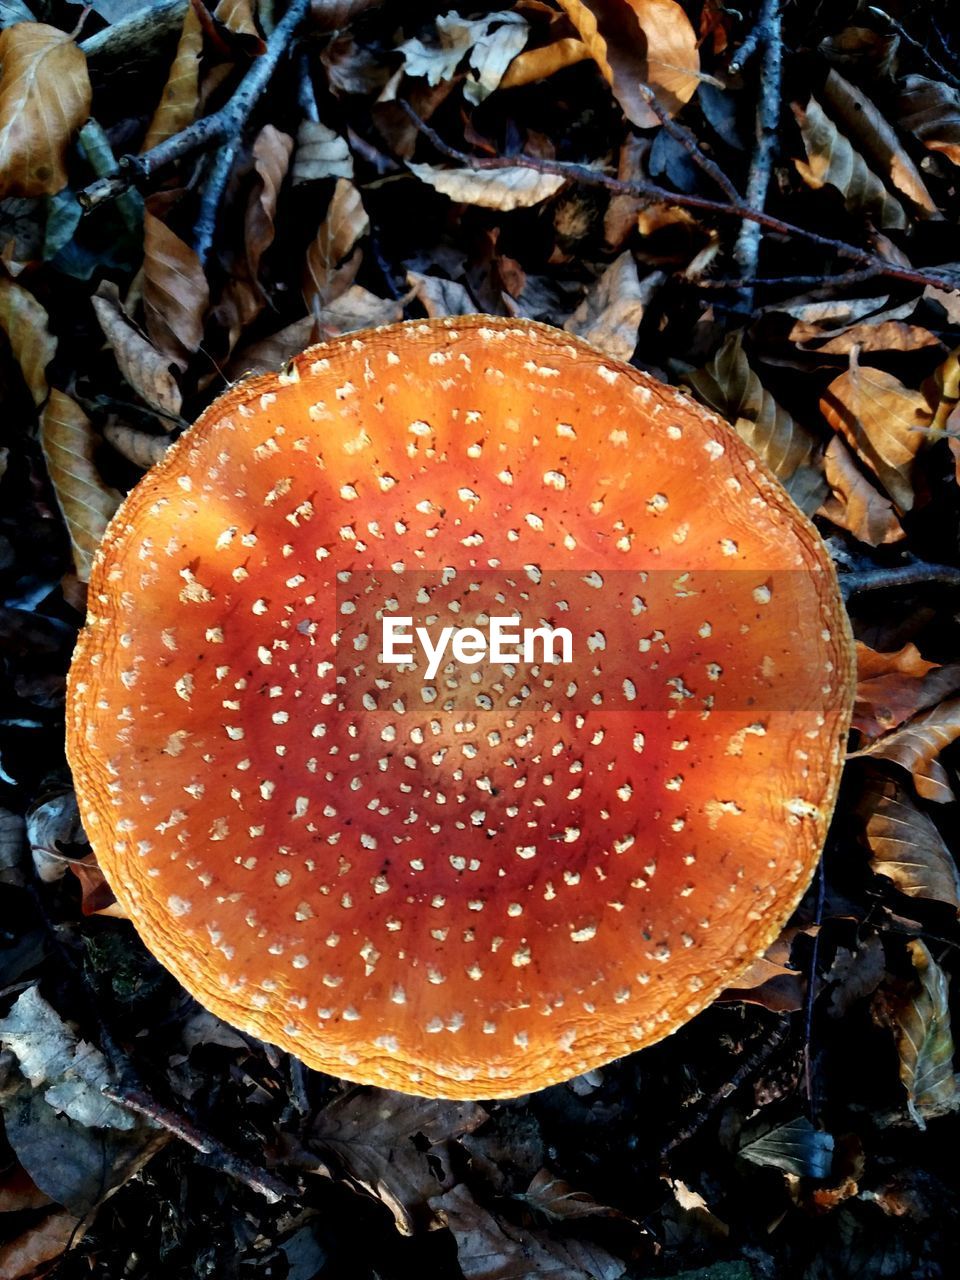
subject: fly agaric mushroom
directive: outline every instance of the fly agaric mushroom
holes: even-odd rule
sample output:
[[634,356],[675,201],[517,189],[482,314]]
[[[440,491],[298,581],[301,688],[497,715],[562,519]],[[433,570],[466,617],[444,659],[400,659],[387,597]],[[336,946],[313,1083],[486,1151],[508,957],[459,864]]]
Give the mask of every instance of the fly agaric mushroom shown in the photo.
[[[116,896],[152,952],[208,1010],[327,1072],[415,1093],[462,1098],[517,1095],[576,1075],[670,1034],[708,1004],[769,946],[810,882],[834,804],[853,695],[852,643],[831,563],[815,530],[731,428],[674,390],[562,333],[539,324],[474,316],[394,325],[311,348],[279,374],[244,381],[215,402],[130,495],[106,532],[90,584],[89,613],[70,674],[68,746],[86,830]],[[403,606],[414,624],[483,623],[493,612],[568,626],[575,638],[573,663],[494,663],[463,644],[430,682],[416,654],[404,666],[381,664],[379,621]]]

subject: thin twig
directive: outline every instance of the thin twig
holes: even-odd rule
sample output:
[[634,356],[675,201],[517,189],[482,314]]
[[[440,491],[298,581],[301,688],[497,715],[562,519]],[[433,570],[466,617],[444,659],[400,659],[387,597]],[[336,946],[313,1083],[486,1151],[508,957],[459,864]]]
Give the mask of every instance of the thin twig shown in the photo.
[[716,163],[703,152],[698,141],[692,132],[673,118],[657,97],[653,90],[645,84],[638,82],[635,86],[641,97],[660,121],[666,133],[679,143],[698,167],[707,174],[731,201],[740,202],[742,198],[730,179]]
[[119,174],[97,181],[78,193],[78,198],[87,212],[117,195],[131,185],[144,186],[159,172],[171,164],[203,148],[218,145],[238,137],[271,78],[294,33],[307,14],[311,0],[291,0],[289,7],[270,37],[263,54],[254,61],[230,100],[218,111],[201,119],[139,156],[127,155],[121,158]]
[[841,573],[839,581],[845,599],[870,591],[906,587],[916,585],[937,584],[960,588],[960,568],[916,561],[909,564],[891,567],[879,567],[863,570]]
[[799,237],[830,250],[840,256],[875,268],[876,274],[925,287],[929,286],[952,292],[960,292],[960,282],[936,273],[905,268],[858,247],[793,224],[740,203],[728,203],[699,196],[674,192],[645,180],[627,180],[616,178],[588,165],[552,160],[520,154],[506,157],[476,157],[460,151],[446,143],[416,112],[405,99],[396,100],[423,134],[441,154],[474,171],[526,168],[542,174],[553,174],[572,182],[598,187],[641,200],[697,209],[722,216],[755,221],[772,233],[788,237]]
[[220,147],[211,161],[204,186],[193,234],[193,244],[201,266],[205,266],[214,242],[217,227],[218,213],[225,188],[235,165],[240,143],[238,134],[228,140]]
[[112,61],[126,61],[144,52],[154,50],[166,36],[172,34],[182,23],[189,0],[154,0],[154,4],[147,4],[126,15],[80,43],[80,47],[88,59],[106,58]]
[[899,35],[901,39],[918,53],[936,73],[940,77],[956,88],[960,88],[960,80],[936,59],[925,45],[918,41],[904,28],[902,24],[885,11],[875,6],[868,6],[867,12],[883,21]]
[[[782,77],[782,38],[779,0],[763,0],[757,29],[763,53],[761,65],[759,93],[755,122],[755,144],[748,175],[745,203],[758,211],[764,211],[771,173],[780,116]],[[759,222],[743,220],[734,251],[734,259],[748,283],[756,275],[762,238],[762,227]],[[753,308],[753,285],[749,283],[740,291],[739,304],[743,311],[751,312]]]
[[816,879],[816,905],[814,921],[815,929],[813,934],[804,1011],[804,1088],[811,1119],[816,1119],[816,1110],[813,1091],[813,1069],[812,1038],[814,1006],[818,992],[819,942],[825,902],[825,874],[822,856],[817,866]]
[[[732,289],[741,290],[749,286],[786,287],[810,287],[824,285],[825,278],[822,272],[817,275],[800,276],[762,277],[703,278],[687,282],[692,285],[713,289]],[[875,278],[878,274],[877,267],[870,267],[848,271],[829,279],[829,286],[845,285],[863,282]]]
[[140,1087],[107,1084],[101,1088],[102,1095],[131,1111],[149,1118],[179,1139],[199,1152],[214,1159],[218,1168],[265,1197],[269,1203],[276,1203],[286,1197],[295,1197],[298,1193],[290,1184],[266,1170],[261,1169],[194,1127],[185,1118],[159,1103]]

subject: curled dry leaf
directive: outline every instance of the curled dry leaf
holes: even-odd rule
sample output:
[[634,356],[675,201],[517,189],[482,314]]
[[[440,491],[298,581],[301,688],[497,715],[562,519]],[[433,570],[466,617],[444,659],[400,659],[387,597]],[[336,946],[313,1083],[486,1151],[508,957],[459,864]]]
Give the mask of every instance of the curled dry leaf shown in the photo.
[[555,1221],[578,1219],[591,1216],[622,1217],[619,1210],[599,1203],[588,1194],[574,1189],[571,1185],[544,1168],[535,1175],[525,1192],[516,1197],[538,1212]]
[[369,229],[369,218],[363,206],[359,192],[351,181],[342,177],[337,182],[325,217],[307,251],[304,273],[303,298],[309,310],[318,311],[332,302],[352,284],[360,264],[362,253],[356,248],[357,242]]
[[875,871],[891,880],[902,893],[911,898],[922,898],[947,903],[960,914],[960,875],[951,852],[933,820],[913,803],[905,789],[892,780],[879,778],[865,792],[862,808],[866,816],[866,836],[871,854],[871,865]]
[[591,57],[590,51],[582,41],[573,37],[566,37],[536,49],[525,51],[514,58],[500,82],[499,89],[519,87],[547,78],[557,72]]
[[[461,62],[467,58],[471,73],[464,82],[464,96],[475,106],[496,89],[510,63],[526,43],[528,29],[526,21],[520,14],[510,11],[496,12],[477,19],[468,19],[452,11],[436,19],[437,43],[426,43],[417,36],[404,42],[396,49],[403,57],[403,70],[408,76],[425,79],[429,85],[435,87],[453,78]],[[394,96],[395,83],[393,79],[383,98],[387,101]]]
[[204,317],[209,303],[209,289],[203,268],[195,251],[175,234],[162,220],[147,209],[144,214],[143,304],[147,332],[155,347],[183,370],[202,342]]
[[172,443],[168,437],[150,434],[118,421],[106,422],[103,428],[104,439],[123,456],[135,465],[147,470],[162,459]]
[[203,46],[203,33],[199,19],[192,4],[187,4],[184,16],[183,25],[175,54],[161,98],[148,127],[142,148],[145,152],[187,127],[194,119],[199,99],[199,62]]
[[886,545],[902,540],[905,536],[892,502],[877,489],[859,467],[855,458],[840,437],[836,436],[829,442],[824,455],[824,474],[832,493],[820,509],[820,514],[837,526],[851,532],[854,537],[870,546]]
[[56,352],[58,340],[50,333],[48,313],[30,292],[4,274],[0,274],[0,328],[6,333],[12,352],[37,408],[46,400],[48,389],[46,368]]
[[353,160],[347,140],[320,122],[304,119],[299,126],[294,157],[291,171],[292,183],[296,186],[330,177],[351,179],[354,173]]
[[69,533],[77,577],[83,582],[88,582],[93,558],[107,524],[119,505],[121,495],[104,485],[93,460],[93,437],[90,423],[83,411],[69,396],[53,387],[41,419],[40,441],[50,478]]
[[955,798],[947,773],[937,758],[940,752],[960,737],[960,698],[954,697],[915,717],[902,727],[857,752],[852,753],[853,757],[866,757],[891,761],[912,774],[915,787],[919,795],[925,799],[939,803],[948,803]]
[[958,1100],[957,1084],[952,1067],[954,1048],[951,1028],[948,979],[943,969],[937,963],[924,942],[914,938],[907,945],[918,980],[918,986],[912,998],[905,1000],[894,1012],[900,1062],[900,1078],[906,1090],[909,1113],[920,1128],[926,1128],[926,1120],[954,1109]]
[[925,429],[931,422],[932,410],[923,393],[906,388],[898,378],[883,370],[860,365],[853,351],[848,370],[833,381],[821,398],[821,410],[826,420],[875,473],[886,491],[901,511],[908,511],[913,507],[914,495],[911,477],[915,457],[928,440]]
[[954,164],[960,165],[960,92],[947,84],[914,74],[906,77],[899,104],[901,112],[900,123],[905,132],[918,138],[928,149],[939,152]]
[[92,94],[85,56],[65,31],[42,23],[23,22],[0,31],[0,197],[56,194],[68,183],[64,160],[72,135],[89,117]]
[[862,643],[856,642],[858,675],[853,725],[868,738],[874,738],[895,728],[915,714],[937,704],[960,687],[960,663],[943,666],[924,660],[915,645],[908,643],[898,651],[886,653],[875,651]]
[[508,212],[517,208],[534,206],[550,198],[563,186],[565,179],[560,176],[540,173],[533,169],[513,166],[490,170],[446,169],[424,164],[408,162],[408,168],[419,179],[455,201]]
[[414,271],[407,271],[407,282],[414,290],[414,295],[423,306],[428,316],[432,317],[469,314],[476,313],[478,308],[465,286],[453,280]]
[[752,369],[742,348],[743,330],[729,335],[711,361],[703,368],[686,375],[685,379],[699,399],[732,423],[738,432],[754,449],[804,511],[811,514],[819,506],[826,491],[826,484],[820,472],[817,456],[819,446],[814,436],[796,422],[766,389]]
[[565,330],[583,338],[613,358],[629,361],[636,347],[639,326],[649,302],[666,278],[664,272],[654,271],[640,281],[632,253],[624,251],[590,287],[581,303],[563,325]]
[[896,133],[873,103],[858,89],[832,68],[828,74],[822,90],[824,101],[834,119],[848,138],[853,140],[881,175],[906,198],[921,216],[942,218],[918,169],[899,141]]
[[650,105],[644,87],[652,90],[661,106],[673,116],[693,95],[700,81],[700,65],[696,34],[683,8],[673,0],[558,0],[595,61],[628,119],[641,128],[652,128],[660,123],[659,117]]
[[214,16],[235,34],[251,36],[259,40],[260,36],[254,20],[254,0],[220,0],[214,11]]
[[116,287],[104,283],[92,301],[98,320],[124,378],[144,401],[159,412],[175,417],[179,415],[181,404],[181,392],[167,361],[134,326],[122,308]]
[[904,209],[867,165],[863,158],[824,112],[817,101],[811,98],[805,110],[795,103],[792,108],[800,129],[807,155],[807,161],[794,160],[794,164],[806,184],[817,191],[826,185],[832,186],[842,195],[846,209],[867,215],[881,227],[903,229],[908,225]]

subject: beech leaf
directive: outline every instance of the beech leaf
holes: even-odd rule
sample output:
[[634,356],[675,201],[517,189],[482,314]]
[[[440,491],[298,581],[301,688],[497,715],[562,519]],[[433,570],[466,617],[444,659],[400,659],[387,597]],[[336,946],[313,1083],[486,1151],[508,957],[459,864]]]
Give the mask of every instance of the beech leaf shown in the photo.
[[919,981],[915,994],[898,1008],[895,1014],[900,1060],[900,1078],[906,1090],[909,1114],[921,1129],[926,1128],[926,1119],[953,1109],[958,1101],[956,1080],[952,1068],[954,1049],[951,1028],[948,981],[943,969],[937,964],[926,945],[919,939],[913,939],[906,944]]
[[856,460],[841,438],[836,436],[829,442],[824,455],[824,474],[833,494],[824,501],[819,513],[834,524],[852,533],[854,537],[870,546],[884,545],[902,540],[905,535],[891,501],[877,489],[859,467]]
[[582,302],[564,324],[565,330],[583,338],[613,358],[629,361],[637,345],[638,330],[647,306],[666,277],[662,271],[651,272],[641,282],[632,253],[624,251],[589,288]]
[[408,168],[419,179],[454,201],[508,212],[518,208],[534,206],[553,196],[566,181],[561,176],[542,173],[523,167],[506,167],[492,170],[448,169],[408,161]]
[[105,283],[92,301],[98,320],[124,378],[139,396],[148,404],[161,413],[176,417],[180,414],[181,392],[167,360],[134,326],[121,306],[116,287]]
[[853,725],[868,738],[874,738],[897,727],[919,711],[935,705],[960,688],[960,663],[941,666],[923,659],[915,645],[908,643],[896,652],[877,652],[861,642],[856,642],[858,676]]
[[73,135],[89,117],[92,95],[85,55],[65,32],[43,23],[22,22],[1,31],[0,39],[0,196],[36,196],[58,193],[67,183],[65,164],[66,151]]
[[811,98],[805,110],[795,103],[792,108],[800,129],[807,155],[807,161],[794,160],[794,164],[806,184],[815,190],[829,184],[840,193],[848,211],[863,213],[883,228],[906,228],[907,219],[904,209],[867,165],[863,158],[825,113],[815,99]]
[[48,328],[48,313],[31,293],[18,283],[0,273],[0,329],[4,330],[10,343],[11,349],[37,408],[47,398],[48,388],[45,369],[57,351],[57,341]]
[[752,369],[742,348],[743,331],[739,330],[729,335],[711,361],[701,369],[684,376],[698,398],[734,425],[738,433],[755,451],[785,487],[800,507],[809,514],[816,510],[826,492],[826,485],[817,462],[818,443],[813,435],[797,423],[766,389]]
[[246,35],[261,39],[254,20],[254,0],[220,0],[214,11],[214,16],[235,34]]
[[292,184],[296,186],[329,177],[352,178],[354,171],[353,160],[347,140],[321,123],[305,119],[299,125],[292,168]]
[[532,1208],[555,1221],[579,1219],[593,1216],[622,1217],[619,1211],[609,1206],[598,1203],[587,1193],[575,1190],[570,1184],[546,1169],[541,1169],[534,1177],[524,1193],[519,1194],[516,1198],[523,1201]]
[[799,1118],[770,1130],[757,1137],[749,1139],[739,1148],[739,1155],[756,1164],[773,1166],[795,1175],[821,1179],[829,1176],[833,1159],[834,1139],[829,1133],[816,1130],[806,1117]]
[[49,474],[70,538],[76,574],[81,582],[88,582],[94,555],[109,521],[119,505],[122,496],[101,481],[93,457],[93,437],[90,423],[82,409],[66,394],[53,387],[41,419],[40,441]]
[[566,37],[535,49],[524,51],[514,58],[500,82],[499,89],[518,87],[544,79],[567,67],[574,65],[591,57],[590,49],[580,40],[573,37]]
[[204,318],[209,301],[209,289],[203,268],[195,251],[148,209],[144,215],[143,305],[147,332],[155,347],[181,368],[185,368],[191,355],[196,352],[203,338]]
[[161,98],[148,127],[142,148],[145,152],[187,127],[194,119],[199,99],[199,62],[203,46],[203,31],[193,4],[187,4],[183,24],[176,51]]
[[927,149],[939,152],[956,165],[960,165],[960,91],[944,83],[915,74],[906,77],[899,104],[901,113],[900,126],[909,134],[918,138]]
[[363,206],[359,191],[349,179],[341,178],[337,182],[325,217],[307,251],[304,276],[303,297],[309,310],[319,310],[333,301],[352,284],[361,261],[361,252],[355,249],[357,242],[369,229],[369,218]]
[[684,10],[676,0],[558,0],[564,11],[599,68],[628,119],[640,128],[651,128],[660,124],[660,119],[649,103],[642,86],[652,91],[661,105],[672,116],[692,97],[700,81],[700,64],[696,34]]
[[902,727],[857,752],[852,753],[852,757],[864,757],[889,760],[912,774],[916,791],[925,799],[939,803],[948,803],[955,798],[946,771],[936,758],[940,752],[960,737],[960,698],[952,698],[915,717]]
[[908,897],[929,899],[950,904],[960,915],[960,875],[951,852],[933,820],[913,803],[906,791],[890,779],[879,780],[865,792],[863,807],[867,817],[866,834],[873,870],[893,881],[899,891]]

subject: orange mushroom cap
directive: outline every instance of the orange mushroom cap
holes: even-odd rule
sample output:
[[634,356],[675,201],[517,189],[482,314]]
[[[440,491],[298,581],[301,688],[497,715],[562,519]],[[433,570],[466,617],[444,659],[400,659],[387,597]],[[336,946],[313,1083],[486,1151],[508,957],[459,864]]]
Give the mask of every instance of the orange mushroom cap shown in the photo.
[[[853,645],[830,560],[815,530],[731,428],[674,390],[560,332],[536,323],[474,316],[397,325],[341,338],[303,353],[282,374],[250,379],[221,396],[132,492],[106,532],[90,583],[89,614],[70,673],[67,744],[85,825],[106,877],[149,948],[210,1011],[327,1072],[415,1093],[462,1098],[516,1095],[578,1074],[671,1033],[703,1008],[771,943],[810,881],[835,801],[853,693]],[[571,664],[445,661],[429,681],[420,657],[406,667],[381,663],[381,619],[406,607],[418,622],[482,627],[494,611],[573,632]]]

